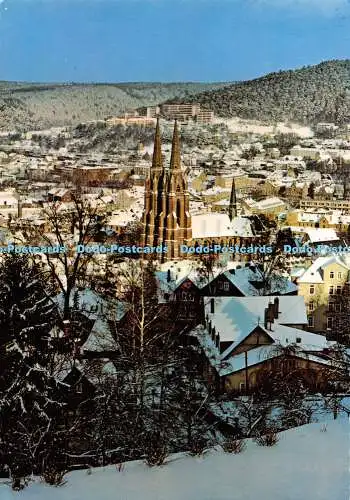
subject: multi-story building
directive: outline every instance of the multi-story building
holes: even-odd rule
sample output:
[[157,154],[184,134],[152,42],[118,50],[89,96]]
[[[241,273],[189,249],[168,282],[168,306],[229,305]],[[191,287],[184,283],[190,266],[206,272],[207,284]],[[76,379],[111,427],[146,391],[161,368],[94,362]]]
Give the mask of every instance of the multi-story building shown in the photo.
[[146,116],[142,116],[135,114],[125,113],[124,115],[107,119],[106,123],[110,125],[116,125],[120,124],[125,125],[130,125],[151,126],[155,126],[155,118]]
[[284,351],[284,373],[298,373],[309,386],[317,390],[324,385],[329,361],[323,354],[330,347],[324,336],[305,331],[306,317],[305,305],[302,298],[297,296],[282,296],[278,297],[204,297],[204,321],[189,333],[198,343],[207,361],[207,366],[204,374],[213,388],[220,392],[225,392],[233,394],[249,392],[256,389],[266,376],[279,369],[279,362]]
[[350,215],[343,214],[339,211],[324,211],[320,210],[320,212],[296,210],[287,213],[286,224],[293,226],[316,228],[331,228],[341,232],[346,232],[350,224]]
[[195,118],[196,122],[201,124],[212,123],[214,119],[214,113],[213,111],[205,110],[201,110],[201,111],[197,113]]
[[160,107],[160,111],[161,115],[170,120],[174,120],[175,119],[181,122],[186,122],[190,120],[195,121],[199,123],[211,123],[214,118],[214,113],[209,110],[202,110],[200,104],[195,104],[187,103],[185,104],[162,104]]
[[272,219],[276,219],[280,214],[286,211],[286,204],[280,199],[276,197],[271,197],[258,202],[250,198],[246,199],[242,201],[242,207],[246,213],[257,215],[262,214]]
[[306,304],[308,315],[308,324],[309,328],[316,332],[321,332],[331,334],[334,327],[334,313],[338,307],[339,302],[337,299],[342,295],[348,292],[349,284],[349,274],[350,268],[342,257],[332,255],[317,258],[307,270],[297,279],[298,291],[298,295],[303,296]]
[[318,208],[334,210],[339,210],[345,213],[350,213],[350,200],[343,200],[313,199],[300,199],[299,205],[301,209],[309,209],[311,208],[316,209]]

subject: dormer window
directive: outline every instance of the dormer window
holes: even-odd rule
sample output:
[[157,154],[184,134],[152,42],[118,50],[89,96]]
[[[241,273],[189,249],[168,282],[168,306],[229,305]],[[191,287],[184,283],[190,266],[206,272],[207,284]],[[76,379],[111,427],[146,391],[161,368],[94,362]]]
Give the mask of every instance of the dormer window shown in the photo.
[[334,273],[332,270],[330,273],[330,277],[329,275],[330,279],[332,279],[334,278]]

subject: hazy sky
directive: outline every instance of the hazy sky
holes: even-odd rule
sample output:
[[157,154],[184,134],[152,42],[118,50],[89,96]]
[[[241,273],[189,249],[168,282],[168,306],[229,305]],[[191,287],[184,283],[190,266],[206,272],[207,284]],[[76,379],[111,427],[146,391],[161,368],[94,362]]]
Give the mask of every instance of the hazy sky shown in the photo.
[[350,0],[0,0],[0,80],[59,81],[228,81],[254,78],[268,72],[297,67],[335,58],[350,58]]

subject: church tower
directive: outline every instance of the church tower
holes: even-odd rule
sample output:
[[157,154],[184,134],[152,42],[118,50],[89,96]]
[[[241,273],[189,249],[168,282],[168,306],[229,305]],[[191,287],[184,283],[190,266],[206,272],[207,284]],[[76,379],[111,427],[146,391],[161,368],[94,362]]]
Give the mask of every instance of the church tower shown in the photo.
[[233,176],[232,182],[231,195],[230,199],[229,212],[229,218],[232,223],[233,218],[237,216],[237,209],[236,192],[235,183],[235,179]]
[[158,240],[160,236],[158,232],[159,226],[159,221],[161,217],[163,201],[165,193],[166,172],[163,163],[163,159],[161,145],[160,126],[158,117],[156,126],[152,164],[150,170],[150,174],[147,179],[145,185],[145,196],[144,209],[142,221],[143,225],[143,245],[156,246],[158,245]]
[[157,123],[154,145],[153,159],[149,177],[146,182],[145,193],[145,204],[143,217],[144,231],[143,244],[153,246],[162,245],[168,247],[168,253],[162,254],[162,258],[171,259],[179,257],[181,244],[185,244],[192,238],[191,221],[189,210],[189,196],[186,176],[181,167],[181,161],[180,144],[177,124],[175,120],[170,164],[170,168],[166,169],[163,164],[160,135],[159,122],[158,118]]
[[167,213],[165,221],[165,244],[168,248],[168,258],[177,258],[179,255],[180,245],[186,243],[192,238],[191,219],[189,212],[189,197],[187,179],[181,167],[181,160],[180,145],[177,122],[175,121],[173,136],[169,175],[167,181]]

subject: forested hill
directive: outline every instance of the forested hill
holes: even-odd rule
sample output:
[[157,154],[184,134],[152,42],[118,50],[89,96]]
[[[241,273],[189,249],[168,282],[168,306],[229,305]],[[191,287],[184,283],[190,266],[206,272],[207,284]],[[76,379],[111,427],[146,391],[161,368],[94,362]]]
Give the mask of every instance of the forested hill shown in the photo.
[[342,123],[350,122],[350,60],[333,60],[295,70],[277,72],[252,80],[233,84],[224,88],[206,91],[196,96],[191,96],[191,101],[199,102],[215,112],[218,116],[227,117],[238,116],[243,118],[284,121],[293,121],[305,124],[311,124],[323,121]]
[[58,126],[76,125],[80,123],[103,119],[111,115],[115,116],[127,110],[155,104],[170,99],[178,98],[187,100],[187,96],[193,96],[205,90],[222,87],[224,83],[127,83],[105,84],[55,84],[4,82],[0,82],[0,130],[12,130],[16,128],[20,130],[40,129]]

